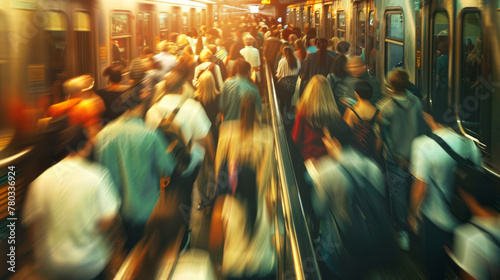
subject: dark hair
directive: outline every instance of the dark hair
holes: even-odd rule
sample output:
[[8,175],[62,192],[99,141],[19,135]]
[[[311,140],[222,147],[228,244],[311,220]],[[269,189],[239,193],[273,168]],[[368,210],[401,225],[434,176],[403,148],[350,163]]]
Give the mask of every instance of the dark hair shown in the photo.
[[404,92],[410,86],[409,77],[408,73],[405,71],[401,69],[396,69],[392,71],[391,71],[388,76],[388,84],[392,87],[395,92]]
[[180,91],[186,80],[189,74],[190,69],[188,65],[188,59],[190,58],[185,57],[181,57],[176,65],[166,77],[165,75],[165,88],[167,93],[176,93]]
[[71,139],[67,145],[67,149],[69,153],[73,152],[77,152],[83,148],[88,141],[89,140],[88,136],[88,132],[80,125],[75,125],[66,129],[63,133],[69,136],[65,139]]
[[285,47],[283,50],[283,55],[286,59],[290,70],[296,69],[297,67],[297,60],[294,54],[292,49],[289,47]]
[[242,58],[238,58],[235,63],[232,69],[231,77],[235,76],[238,74],[250,80],[250,77],[251,65],[243,59]]
[[121,82],[122,80],[122,71],[121,73],[122,67],[117,65],[113,66],[112,64],[112,66],[108,66],[103,72],[103,76],[106,77],[110,76],[109,77],[109,80],[112,82],[117,84]]
[[340,119],[333,121],[328,124],[327,128],[332,138],[336,138],[342,146],[351,145],[354,139],[354,135],[350,127],[344,120]]
[[309,28],[307,31],[306,35],[308,35],[305,37],[315,38],[317,36],[316,29],[314,28]]
[[318,61],[319,65],[324,66],[327,57],[326,56],[328,55],[327,50],[328,41],[324,38],[320,38],[317,43],[318,55]]
[[334,63],[332,63],[332,73],[336,76],[334,77],[342,78],[346,77],[348,74],[346,66],[347,64],[347,58],[345,55],[341,54],[340,54],[335,57]]
[[[242,202],[246,210],[246,214],[247,218],[244,227],[246,232],[252,235],[254,230],[257,217],[257,201],[258,197],[257,192],[257,183],[255,170],[246,166],[240,166],[238,172],[238,181],[235,193],[235,198]],[[245,92],[242,96],[242,100],[240,108],[240,129],[243,136],[245,137],[247,132],[253,131],[255,123],[257,119],[257,108],[255,96]]]
[[373,89],[370,83],[366,81],[359,81],[354,84],[354,89],[355,91],[361,99],[368,100],[370,100],[372,97],[373,93]]
[[227,61],[232,60],[236,60],[240,58],[243,59],[243,57],[240,52],[240,50],[238,50],[237,45],[235,42],[234,44],[232,44],[230,49],[229,54],[227,58],[226,64],[227,66]]

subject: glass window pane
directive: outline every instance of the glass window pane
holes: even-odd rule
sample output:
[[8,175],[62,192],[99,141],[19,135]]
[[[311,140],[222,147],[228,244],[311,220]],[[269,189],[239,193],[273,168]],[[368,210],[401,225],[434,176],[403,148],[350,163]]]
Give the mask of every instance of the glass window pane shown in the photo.
[[119,39],[112,39],[112,46],[111,44],[112,52],[112,58],[113,64],[119,64],[124,66],[128,65],[128,63],[130,60],[130,38],[121,38]]
[[391,39],[403,40],[403,17],[402,13],[390,13],[386,15],[386,26],[387,28],[386,37],[393,38]]
[[128,35],[131,33],[130,30],[130,15],[128,14],[121,14],[115,13],[113,14],[112,15],[112,35]]
[[346,24],[345,23],[345,15],[342,11],[342,13],[339,13],[338,16],[339,24],[338,24],[340,28],[345,28]]
[[74,26],[76,46],[76,57],[77,61],[76,66],[76,74],[79,75],[88,74],[92,74],[92,63],[91,40],[91,36],[90,15],[85,12],[74,12],[73,16],[74,20]]
[[49,85],[52,85],[57,78],[57,76],[65,71],[65,62],[67,46],[66,44],[67,32],[67,24],[65,15],[63,13],[55,12],[47,12],[49,16],[49,19],[47,23],[44,27],[45,33],[45,41],[48,60],[47,69],[47,79]]
[[386,74],[395,68],[404,68],[404,46],[402,45],[391,43],[386,43]]
[[66,31],[67,29],[67,25],[66,18],[64,14],[59,12],[47,12],[48,17],[48,21],[44,28],[47,31]]
[[362,55],[364,51],[365,45],[365,13],[361,10],[358,15],[357,32],[356,52],[356,55]]
[[433,69],[432,67],[431,86],[432,84],[431,94],[432,108],[434,117],[440,122],[444,121],[442,117],[445,112],[448,108],[448,104],[449,100],[448,95],[448,76],[449,70],[448,66],[449,58],[448,48],[449,44],[448,32],[449,24],[448,18],[445,12],[440,12],[435,14],[434,18],[434,22],[432,40],[433,51],[432,55]]
[[485,53],[481,31],[481,18],[479,13],[476,12],[472,13],[466,13],[463,18],[462,33],[462,60],[461,75],[459,113],[462,125],[465,129],[467,133],[476,138],[484,144],[488,146],[491,132],[491,110],[492,98],[491,85],[488,83],[490,74],[484,70],[491,67],[485,67],[488,63],[488,53]]
[[168,13],[160,13],[159,17],[160,23],[160,29],[168,29]]

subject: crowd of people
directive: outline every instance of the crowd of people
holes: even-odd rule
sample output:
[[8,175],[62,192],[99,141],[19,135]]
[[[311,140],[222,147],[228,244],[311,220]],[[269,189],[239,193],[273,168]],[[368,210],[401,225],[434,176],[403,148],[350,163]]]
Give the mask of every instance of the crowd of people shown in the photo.
[[[355,192],[364,191],[372,194],[373,201],[386,208],[395,232],[394,242],[404,251],[410,250],[410,232],[422,235],[424,263],[430,279],[443,279],[446,265],[446,245],[465,275],[478,279],[499,277],[500,249],[486,232],[499,239],[499,214],[494,208],[494,189],[488,184],[463,193],[473,213],[473,225],[459,225],[447,205],[454,189],[453,170],[457,163],[427,133],[438,135],[457,153],[481,166],[481,155],[475,144],[424,113],[420,98],[414,95],[408,73],[400,69],[393,70],[387,78],[391,94],[383,97],[380,83],[368,74],[363,57],[349,56],[350,43],[338,38],[318,38],[314,27],[304,30],[290,25],[273,24],[249,17],[233,29],[202,26],[199,34],[170,34],[170,40],[159,42],[156,54],[147,47],[130,63],[129,82],[123,82],[123,65],[112,65],[102,73],[108,80],[108,86],[94,93],[81,76],[65,82],[65,90],[71,90],[69,100],[49,108],[46,118],[65,117],[70,125],[64,158],[48,169],[30,185],[25,205],[23,223],[36,229],[35,255],[42,273],[52,279],[106,279],[105,267],[110,260],[114,244],[109,237],[117,225],[122,224],[127,237],[125,248],[130,251],[151,236],[156,225],[153,212],[163,210],[158,203],[174,187],[183,198],[173,200],[190,210],[193,202],[198,209],[212,208],[209,250],[222,253],[222,275],[227,278],[272,279],[277,268],[277,254],[271,239],[274,233],[272,184],[277,180],[272,129],[263,122],[263,103],[267,102],[265,64],[273,75],[281,113],[292,120],[287,128],[295,170],[305,213],[324,279],[360,276],[347,262],[361,262],[346,255],[336,244],[341,241],[348,248],[354,248],[345,237],[354,228],[353,205],[361,200]],[[189,214],[179,213],[184,219],[168,229],[175,232],[190,226]],[[192,201],[192,191],[200,193],[201,201]],[[213,279],[212,269],[207,269],[203,279]],[[170,210],[180,212],[178,205],[170,205]],[[189,229],[180,235],[189,236]]]

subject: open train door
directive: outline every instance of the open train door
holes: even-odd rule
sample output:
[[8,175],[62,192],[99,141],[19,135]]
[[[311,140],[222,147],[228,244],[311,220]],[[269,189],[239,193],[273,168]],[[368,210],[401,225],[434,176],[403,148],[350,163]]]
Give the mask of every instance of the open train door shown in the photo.
[[[416,48],[417,66],[422,68],[423,78],[423,84],[424,94],[427,93],[425,100],[427,109],[438,121],[443,122],[443,116],[448,109],[452,108],[452,90],[453,86],[450,81],[453,74],[454,65],[453,54],[456,50],[453,47],[452,37],[454,33],[455,19],[453,13],[453,1],[432,1],[423,11],[422,29],[425,33],[423,40],[425,44],[422,49],[427,51],[421,51]],[[419,57],[423,57],[421,66],[419,64]]]
[[462,133],[476,142],[483,152],[484,162],[498,177],[500,173],[500,148],[498,144],[500,140],[500,116],[492,109],[500,107],[500,55],[498,51],[500,47],[499,29],[500,25],[499,17],[500,13],[500,5],[495,1],[454,1],[455,22],[453,63],[451,66],[454,71],[450,77],[454,98],[454,114],[445,114],[445,118],[455,121],[454,125],[458,127]]

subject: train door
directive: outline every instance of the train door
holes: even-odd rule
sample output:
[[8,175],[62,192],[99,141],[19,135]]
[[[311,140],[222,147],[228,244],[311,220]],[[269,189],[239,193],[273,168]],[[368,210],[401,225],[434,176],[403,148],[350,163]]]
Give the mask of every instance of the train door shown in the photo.
[[153,52],[156,46],[155,42],[155,38],[153,29],[154,25],[153,21],[154,15],[154,6],[147,4],[139,4],[139,11],[137,16],[136,27],[136,35],[137,49],[138,53],[137,56],[139,56],[144,48],[149,47]]
[[353,31],[354,41],[353,39],[354,45],[352,49],[355,55],[364,55],[366,39],[366,23],[365,2],[355,2],[353,5],[354,27],[354,33]]
[[325,33],[325,37],[328,39],[332,38],[334,33],[333,34],[333,30],[334,24],[332,15],[333,9],[332,11],[332,6],[331,4],[329,5],[325,5],[324,7],[325,29],[324,27]]
[[377,54],[379,47],[378,43],[379,25],[378,21],[376,20],[375,9],[371,1],[371,6],[367,8],[368,14],[366,25],[367,25],[367,32],[365,50],[364,55],[364,59],[368,72],[372,77],[376,76],[376,60]]
[[477,6],[469,5],[465,7],[458,1],[456,9],[456,36],[453,41],[455,45],[454,61],[457,65],[452,65],[452,69],[456,70],[452,77],[454,89],[453,91],[456,95],[455,106],[459,125],[463,133],[476,141],[485,153],[485,162],[498,168],[500,160],[494,156],[495,152],[493,144],[499,142],[492,142],[492,137],[498,137],[498,133],[492,130],[492,125],[500,119],[493,114],[493,105],[499,104],[498,95],[494,93],[499,86],[498,38],[489,34],[496,31],[495,17],[499,16],[494,12],[496,7],[488,7],[494,3],[477,2]]

